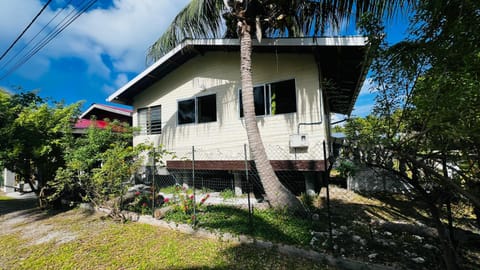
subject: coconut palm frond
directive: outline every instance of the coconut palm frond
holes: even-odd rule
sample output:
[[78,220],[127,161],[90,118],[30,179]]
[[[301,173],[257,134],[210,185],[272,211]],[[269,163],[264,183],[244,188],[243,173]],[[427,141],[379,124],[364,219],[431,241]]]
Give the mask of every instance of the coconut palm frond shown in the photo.
[[175,18],[163,35],[148,49],[147,57],[147,61],[156,61],[166,53],[176,46],[186,38],[217,38],[223,35],[224,28],[222,18],[223,13],[227,11],[223,1],[213,0],[192,0]]
[[[261,0],[250,0],[245,13],[246,19],[251,21],[260,20],[260,29],[263,37],[294,37],[323,35],[327,29],[338,30],[345,24],[349,24],[350,20],[358,20],[364,13],[369,13],[378,18],[390,19],[400,12],[407,12],[417,4],[415,0],[398,1],[394,0]],[[226,6],[229,1],[211,0],[192,0],[175,18],[167,30],[148,50],[147,59],[155,61],[172,49],[186,38],[196,39],[201,38],[214,38],[225,37],[232,38],[236,37],[236,18],[232,16],[224,16],[224,14],[231,15],[232,7]]]
[[407,13],[415,7],[417,1],[413,0],[400,1],[394,0],[343,0],[345,1],[334,0],[314,1],[316,0],[304,1],[298,0],[296,6],[298,7],[297,12],[297,18],[302,28],[302,32],[306,35],[323,35],[327,26],[333,30],[339,30],[342,25],[348,25],[351,20],[357,21],[361,18],[363,14],[372,14],[374,17],[387,20],[391,20],[399,13]]

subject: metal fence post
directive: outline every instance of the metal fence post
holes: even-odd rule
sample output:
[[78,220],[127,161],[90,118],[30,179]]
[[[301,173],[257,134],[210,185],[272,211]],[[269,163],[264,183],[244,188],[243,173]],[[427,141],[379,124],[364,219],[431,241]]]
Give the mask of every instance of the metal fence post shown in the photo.
[[155,201],[156,197],[155,190],[155,173],[156,169],[155,162],[156,155],[155,154],[156,150],[154,146],[153,152],[152,167],[152,173],[151,171],[152,179],[152,217],[155,217]]
[[192,146],[192,177],[193,195],[193,214],[192,219],[193,226],[197,225],[196,224],[196,205],[195,186],[195,148],[196,147]]
[[324,161],[324,168],[326,185],[327,203],[327,212],[328,218],[329,230],[330,246],[332,252],[333,250],[333,243],[332,226],[330,209],[330,205],[329,186],[329,176],[327,158],[326,147],[326,143],[324,139],[323,143]]

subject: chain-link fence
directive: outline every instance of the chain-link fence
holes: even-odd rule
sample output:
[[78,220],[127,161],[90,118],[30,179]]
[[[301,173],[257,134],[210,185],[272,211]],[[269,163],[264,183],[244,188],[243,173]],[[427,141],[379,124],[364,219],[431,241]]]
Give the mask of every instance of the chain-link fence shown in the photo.
[[[245,230],[232,229],[236,232],[270,240],[280,240],[311,248],[318,251],[332,253],[342,257],[356,258],[365,261],[396,265],[408,268],[434,268],[442,263],[441,246],[438,240],[438,232],[432,228],[432,223],[425,205],[417,200],[412,190],[406,189],[397,194],[391,193],[397,190],[384,188],[379,192],[369,191],[355,192],[347,188],[347,180],[339,177],[330,179],[329,170],[330,163],[325,161],[330,155],[327,147],[320,143],[305,149],[287,149],[273,145],[266,145],[267,154],[279,179],[285,187],[301,198],[307,214],[292,223],[292,219],[276,215],[276,225],[265,225],[270,217],[262,215],[261,209],[269,208],[265,200],[263,187],[247,146],[240,146],[235,149],[231,148],[228,153],[193,146],[181,150],[180,158],[164,160],[167,167],[157,166],[148,166],[138,175],[137,180],[151,186],[155,193],[159,193],[166,198],[176,200],[174,193],[177,188],[192,190],[194,202],[212,206],[226,206],[241,209],[247,213],[234,221],[232,228],[249,228]],[[203,209],[203,211],[220,211],[226,221],[233,212],[218,207]],[[200,224],[216,229],[226,225],[205,220],[199,220]],[[372,173],[363,175],[363,181],[380,177]],[[269,230],[275,235],[270,238],[265,232]],[[201,218],[210,213],[201,213]],[[445,214],[441,205],[441,215]],[[296,232],[290,236],[288,231]]]
[[[251,204],[261,204],[264,200],[264,190],[254,163],[247,145],[241,145],[235,150],[230,148],[226,154],[217,149],[213,150],[194,146],[187,148],[179,149],[179,158],[173,159],[162,157],[166,167],[160,166],[153,166],[154,152],[150,153],[148,160],[150,166],[146,166],[136,177],[137,182],[155,186],[156,191],[168,190],[168,187],[176,185],[192,188],[201,192],[211,194],[210,203],[225,203],[243,205],[247,195],[251,195]],[[284,186],[298,196],[308,190],[318,193],[323,183],[324,157],[323,151],[325,147],[321,144],[317,144],[306,149],[287,149],[274,145],[266,145],[267,153],[277,176]],[[216,196],[220,197],[224,201],[214,200]]]

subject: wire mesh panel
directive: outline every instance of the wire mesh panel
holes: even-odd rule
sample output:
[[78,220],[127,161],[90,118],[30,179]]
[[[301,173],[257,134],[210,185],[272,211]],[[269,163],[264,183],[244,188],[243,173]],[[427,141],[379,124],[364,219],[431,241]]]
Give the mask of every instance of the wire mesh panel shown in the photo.
[[[287,154],[284,148],[268,145],[266,147],[276,174],[282,184],[300,198],[307,212],[302,218],[281,215],[275,217],[275,226],[288,227],[294,219],[301,219],[292,229],[297,225],[302,226],[304,240],[308,239],[308,247],[318,251],[332,253],[341,256],[352,256],[367,261],[376,262],[389,261],[401,256],[413,257],[405,265],[409,267],[416,266],[414,261],[428,260],[428,266],[439,262],[439,244],[430,237],[421,235],[413,236],[404,232],[384,229],[388,226],[399,226],[396,222],[410,222],[406,217],[412,214],[404,209],[411,209],[412,202],[419,204],[411,198],[412,194],[400,194],[396,196],[386,196],[382,194],[361,194],[346,189],[344,181],[330,182],[328,194],[326,187],[329,181],[324,172],[329,163],[322,158],[324,149],[322,144],[311,145],[308,150],[291,150],[295,155],[302,151],[307,151],[318,159],[283,159]],[[147,166],[137,175],[137,180],[154,185],[153,191],[167,198],[175,199],[174,195],[178,190],[185,191],[192,200],[203,207],[192,214],[195,220],[202,224],[208,223],[212,216],[220,216],[226,219],[231,215],[236,215],[234,227],[250,228],[241,232],[256,236],[260,226],[274,226],[262,214],[263,209],[268,208],[262,183],[248,149],[239,146],[236,151],[229,149],[228,155],[224,152],[216,155],[210,150],[193,147],[185,150],[179,159],[172,162],[167,160],[166,167],[158,166]],[[312,197],[308,195],[307,190],[314,190]],[[401,226],[418,226],[413,223]],[[422,220],[421,214],[415,217]],[[326,198],[330,199],[330,207]],[[327,148],[324,155],[328,156]],[[420,245],[422,249],[415,249]],[[404,253],[398,255],[399,250]]]

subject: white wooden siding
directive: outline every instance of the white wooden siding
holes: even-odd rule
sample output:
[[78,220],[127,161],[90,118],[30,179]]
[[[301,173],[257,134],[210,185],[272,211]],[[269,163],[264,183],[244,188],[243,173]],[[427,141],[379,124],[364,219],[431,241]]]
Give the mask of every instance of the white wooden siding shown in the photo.
[[[239,117],[239,108],[238,89],[241,88],[239,52],[208,52],[189,61],[135,97],[134,106],[133,125],[137,126],[137,116],[136,109],[156,105],[162,105],[162,135],[140,135],[134,137],[134,144],[143,143],[163,144],[166,148],[181,157],[191,158],[191,146],[196,148],[195,158],[199,160],[243,160],[243,145],[247,142],[244,120]],[[312,55],[302,54],[253,54],[253,76],[255,85],[290,79],[296,79],[297,112],[256,118],[269,158],[273,160],[297,160],[323,159],[322,142],[325,138],[325,113],[321,106],[322,102],[318,68]],[[217,113],[217,121],[208,123],[177,125],[177,100],[216,93]],[[295,151],[289,147],[289,135],[297,133],[297,125],[302,123],[323,122],[319,125],[301,126],[300,133],[307,134],[310,146],[305,150]]]

